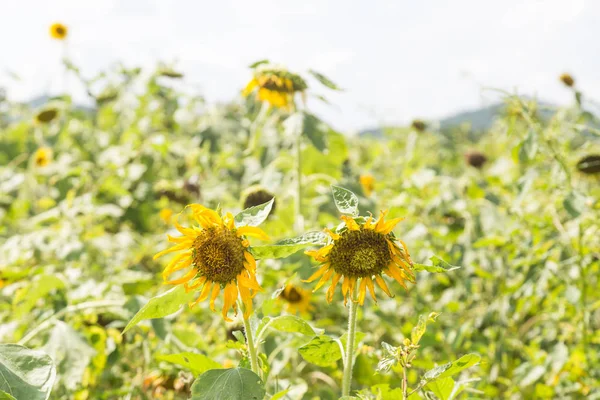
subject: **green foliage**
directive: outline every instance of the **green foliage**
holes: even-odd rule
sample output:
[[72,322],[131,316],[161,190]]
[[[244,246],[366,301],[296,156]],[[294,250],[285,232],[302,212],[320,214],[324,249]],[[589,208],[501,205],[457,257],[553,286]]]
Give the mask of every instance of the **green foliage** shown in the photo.
[[248,208],[237,214],[234,218],[235,223],[236,227],[249,226],[257,226],[263,223],[266,219],[271,211],[275,199],[272,199],[266,203]]
[[2,378],[0,381],[0,398],[8,399],[49,400],[51,390],[56,377],[56,371],[51,358],[42,351],[32,350],[22,346],[11,344],[0,344],[0,375]]
[[338,186],[332,185],[331,190],[332,188],[333,198],[336,206],[339,211],[343,214],[347,214],[353,216],[358,216],[359,212],[358,207],[359,200],[355,194],[349,190]]
[[191,400],[220,400],[224,399],[235,400],[260,400],[264,398],[265,394],[265,390],[262,382],[258,376],[250,370],[242,368],[236,368],[234,369],[215,369],[207,371],[197,378],[193,385],[191,390],[192,394]]

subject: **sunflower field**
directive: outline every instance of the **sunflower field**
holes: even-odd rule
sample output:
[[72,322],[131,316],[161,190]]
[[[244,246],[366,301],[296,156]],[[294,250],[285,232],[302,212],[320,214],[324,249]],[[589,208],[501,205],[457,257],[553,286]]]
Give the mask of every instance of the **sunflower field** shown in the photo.
[[[154,70],[117,66],[92,78],[65,59],[65,73],[80,80],[93,104],[81,107],[67,93],[31,106],[0,96],[0,399],[128,399],[258,400],[341,399],[600,399],[600,120],[571,75],[560,76],[566,90],[573,91],[573,105],[559,109],[503,92],[504,107],[489,129],[477,132],[466,125],[443,129],[431,121],[415,120],[410,126],[384,128],[381,135],[352,135],[337,131],[311,111],[311,104],[326,100],[326,92],[343,90],[318,71],[297,72],[264,60],[253,64],[229,103],[214,105],[189,90],[176,65],[159,64]],[[68,29],[59,23],[51,27],[51,37],[62,41]]]

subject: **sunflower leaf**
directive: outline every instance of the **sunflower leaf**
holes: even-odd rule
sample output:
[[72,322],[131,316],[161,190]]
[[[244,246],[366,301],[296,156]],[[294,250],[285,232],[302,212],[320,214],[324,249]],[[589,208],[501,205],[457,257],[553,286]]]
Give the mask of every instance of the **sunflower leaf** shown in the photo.
[[439,257],[434,255],[429,259],[432,261],[432,265],[428,265],[415,263],[413,265],[413,270],[418,272],[424,270],[433,273],[440,273],[452,271],[460,268],[460,266],[455,266],[448,263]]
[[43,352],[38,350],[32,350],[22,346],[14,344],[0,344],[0,375],[3,379],[0,380],[0,399],[20,399],[45,400],[49,398],[56,376],[56,370],[53,361],[50,356]]
[[283,258],[295,253],[309,246],[314,245],[324,244],[326,237],[324,233],[317,231],[309,232],[295,238],[285,239],[279,241],[272,245],[253,246],[249,248],[250,251],[255,258],[260,259],[273,258],[271,259],[279,258]]
[[458,373],[465,369],[469,368],[479,363],[481,359],[479,355],[474,353],[470,353],[461,357],[457,360],[448,363],[443,365],[438,366],[426,372],[423,376],[423,380],[430,382],[435,380],[444,378],[449,377]]
[[335,204],[339,211],[343,214],[348,214],[354,216],[358,216],[358,205],[359,201],[357,196],[351,191],[347,189],[338,186],[332,185],[331,187]]
[[313,338],[310,342],[299,348],[299,352],[304,359],[309,362],[318,366],[327,367],[334,365],[336,361],[342,358],[342,354],[340,349],[340,345],[332,338],[326,335],[321,335]]
[[236,215],[234,219],[236,227],[249,226],[257,226],[264,222],[268,216],[272,208],[275,199],[273,198],[267,202],[263,204],[247,208]]
[[284,315],[282,316],[276,317],[270,320],[269,327],[276,330],[281,332],[294,333],[299,333],[303,335],[309,336],[313,336],[316,334],[314,330],[307,322],[300,318],[296,316],[292,315]]
[[156,359],[160,361],[164,361],[182,366],[188,369],[195,375],[199,375],[211,369],[221,368],[222,365],[203,354],[187,352],[182,352],[184,353],[172,354],[157,355]]
[[249,65],[249,68],[253,69],[263,64],[268,64],[269,62],[269,60],[267,59],[264,59],[257,61]]
[[161,318],[174,313],[179,310],[181,306],[191,301],[195,294],[194,292],[187,293],[182,285],[178,285],[170,290],[154,297],[149,300],[147,304],[140,309],[129,322],[122,333],[126,332],[143,320],[148,319]]
[[329,127],[319,119],[313,115],[305,112],[303,116],[302,134],[307,137],[314,147],[322,153],[329,147],[326,140]]
[[313,70],[309,70],[309,73],[314,77],[322,84],[327,87],[333,90],[340,91],[344,90],[341,88],[332,81],[329,78],[322,74],[318,72]]
[[223,399],[236,400],[262,400],[266,393],[263,382],[257,374],[245,368],[234,368],[232,369],[212,369],[205,372],[196,379],[191,388],[191,400],[219,400]]

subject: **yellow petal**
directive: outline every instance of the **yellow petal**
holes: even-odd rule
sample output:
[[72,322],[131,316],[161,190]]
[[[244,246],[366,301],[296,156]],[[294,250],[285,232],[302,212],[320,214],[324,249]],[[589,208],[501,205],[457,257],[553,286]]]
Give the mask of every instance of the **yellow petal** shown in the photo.
[[364,302],[366,294],[366,290],[367,280],[365,279],[371,279],[369,278],[362,278],[361,281],[359,289],[358,302],[361,306],[365,303]]
[[173,252],[180,251],[185,249],[189,249],[189,247],[186,243],[182,243],[169,248],[164,250],[154,255],[153,259],[155,260],[160,257],[166,254]]
[[376,232],[378,232],[382,234],[388,234],[394,229],[396,225],[404,219],[405,218],[394,218],[384,223],[376,229]]
[[192,308],[199,303],[203,301],[207,298],[211,288],[213,284],[213,282],[208,281],[204,286],[199,296],[195,301],[188,304],[189,307]]
[[189,237],[189,236],[174,237],[170,235],[167,235],[168,241],[174,243],[188,243],[189,245],[193,244],[194,239]]
[[353,218],[348,216],[341,216],[341,218],[345,223],[348,229],[349,230],[353,231],[357,231],[361,229],[360,228],[359,226]]
[[253,78],[247,85],[242,92],[242,95],[245,97],[249,95],[258,85],[258,82],[256,78]]
[[314,289],[314,291],[316,291],[320,288],[330,279],[334,272],[334,271],[331,267],[321,278],[320,280]]
[[374,229],[374,225],[372,223],[373,217],[371,213],[368,214],[370,214],[366,221],[365,222],[363,226],[364,229]]
[[390,297],[394,297],[393,296],[389,290],[387,285],[383,278],[382,279],[381,275],[376,275],[375,278],[376,282],[381,289]]
[[197,272],[195,268],[190,270],[190,271],[180,278],[173,280],[164,282],[166,283],[164,284],[169,284],[174,285],[179,284],[190,281],[192,279],[196,276]]
[[252,254],[246,251],[244,251],[244,255],[245,261],[244,265],[250,267],[248,268],[251,272],[255,272],[256,270],[256,266],[257,266],[255,258],[252,255]]
[[259,239],[264,241],[268,241],[269,239],[268,235],[261,229],[257,227],[249,226],[245,226],[237,229],[236,234],[238,237],[242,236],[246,236],[255,237]]
[[388,212],[387,210],[381,210],[380,212],[380,216],[375,226],[375,230],[378,231],[385,223],[385,217]]
[[365,277],[367,278],[363,278],[366,282],[368,288],[372,298],[377,304],[377,300],[375,294],[373,281],[372,281],[371,277]]
[[232,215],[229,211],[224,219],[225,226],[230,230],[233,230],[235,227],[234,223],[235,223],[233,215]]
[[243,272],[237,276],[238,283],[245,287],[258,291],[262,291],[263,289],[256,281],[249,277],[245,276]]
[[332,279],[332,283],[328,289],[326,294],[326,298],[328,303],[331,303],[335,289],[335,288],[342,276],[342,274],[336,273]]
[[407,284],[406,286],[405,280],[402,274],[400,269],[393,263],[388,266],[387,270],[385,270],[386,274],[387,274],[396,280],[403,288],[407,289]]
[[253,307],[252,301],[252,297],[248,288],[243,286],[238,283],[238,288],[240,296],[244,305],[244,319],[248,319],[252,313]]
[[184,283],[184,287],[187,294],[188,293],[201,286],[206,282],[207,278],[203,276],[204,277],[200,277],[196,282],[190,284],[188,283]]
[[210,308],[213,312],[216,311],[215,308],[215,301],[220,291],[220,284],[216,283],[213,286],[212,292],[210,298]]
[[317,271],[306,280],[303,280],[303,282],[311,282],[315,280],[324,274],[330,266],[330,264],[323,264]]
[[[192,264],[192,260],[193,259],[189,258],[188,259],[181,262],[180,261],[178,265],[173,265],[172,267],[168,267],[162,272],[163,280],[167,280],[168,276],[172,274],[174,272],[187,268]],[[186,256],[190,254],[185,254]]]
[[224,304],[222,310],[222,314],[224,319],[228,322],[232,322],[232,320],[227,316],[228,310],[234,306],[238,296],[238,291],[237,286],[234,282],[229,282],[226,286],[224,290]]
[[330,229],[326,228],[325,227],[324,232],[327,234],[334,240],[339,240],[340,238],[341,237],[337,234],[333,232]]

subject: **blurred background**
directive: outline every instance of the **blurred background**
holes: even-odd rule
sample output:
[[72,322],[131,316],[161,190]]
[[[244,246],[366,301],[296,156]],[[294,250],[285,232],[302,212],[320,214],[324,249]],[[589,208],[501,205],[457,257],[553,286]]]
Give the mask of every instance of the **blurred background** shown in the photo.
[[[0,34],[3,50],[0,60],[0,85],[8,88],[10,97],[16,100],[29,100],[44,94],[58,94],[63,90],[62,43],[51,41],[46,34],[49,24],[59,21],[69,26],[68,57],[88,75],[92,75],[118,62],[131,66],[152,67],[158,61],[173,62],[186,76],[186,90],[201,92],[209,102],[225,102],[238,94],[249,75],[247,65],[263,57],[298,71],[312,68],[334,78],[347,91],[329,96],[331,107],[314,100],[310,107],[338,129],[355,131],[385,125],[404,124],[415,118],[442,119],[462,111],[473,110],[497,103],[498,95],[484,88],[496,88],[534,97],[551,104],[565,104],[572,98],[556,78],[561,72],[570,72],[589,93],[600,93],[600,57],[596,49],[600,3],[587,0],[510,0],[499,2],[483,2],[475,0],[437,1],[422,3],[403,1],[379,1],[372,3],[353,1],[222,1],[216,2],[137,0],[80,1],[76,0],[1,2],[0,9]],[[76,102],[90,102],[81,86],[71,76],[68,87]]]

